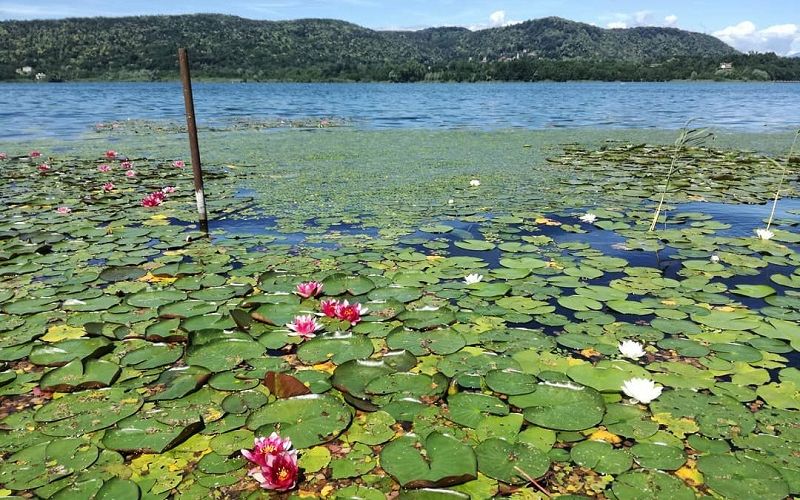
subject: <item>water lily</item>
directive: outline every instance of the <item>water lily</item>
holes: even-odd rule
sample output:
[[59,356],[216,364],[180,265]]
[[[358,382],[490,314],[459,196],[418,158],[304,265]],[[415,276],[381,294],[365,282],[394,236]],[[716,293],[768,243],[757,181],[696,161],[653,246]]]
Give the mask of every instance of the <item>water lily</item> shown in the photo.
[[769,240],[774,237],[774,233],[768,229],[758,228],[760,229],[756,229],[756,234],[759,239],[764,240]]
[[634,403],[641,403],[648,404],[662,394],[663,387],[655,385],[655,382],[651,380],[642,378],[633,378],[623,382],[622,390],[627,396],[631,397]]
[[3,152],[0,152],[0,160],[6,160],[8,157],[7,153]]
[[37,170],[42,173],[44,173],[50,170],[51,168],[48,164],[44,163],[39,165],[38,164]]
[[715,264],[720,262],[720,257],[717,255],[715,254],[710,257],[710,262]]
[[590,213],[586,213],[579,218],[579,220],[586,223],[591,224],[595,223],[597,220],[597,216],[594,214]]
[[257,481],[262,489],[281,492],[293,489],[296,485],[298,473],[297,456],[297,450],[291,451],[268,456],[268,465],[264,467],[256,467],[248,471],[248,475]]
[[633,359],[637,359],[645,355],[646,353],[643,348],[643,345],[638,342],[631,340],[625,340],[619,344],[618,348],[622,355],[629,358]]
[[167,194],[172,194],[176,192],[177,190],[177,188],[173,186],[167,186],[163,188],[162,189],[162,193]]
[[244,457],[251,462],[262,467],[267,467],[267,458],[271,455],[287,452],[291,449],[292,445],[290,438],[282,439],[275,431],[268,437],[256,437],[254,441],[254,448],[251,450],[242,449],[241,452]]
[[141,201],[141,205],[145,207],[153,207],[160,206],[165,200],[165,195],[160,191],[156,191],[151,193],[144,197]]
[[248,470],[248,475],[257,481],[263,489],[278,491],[286,491],[295,487],[298,475],[297,456],[297,451],[292,449],[291,439],[282,439],[277,433],[273,432],[267,439],[262,437],[254,439],[254,448],[250,450],[241,450],[242,455],[256,466]]
[[118,154],[116,151],[112,150],[109,150],[105,152],[105,157],[109,159],[114,159],[116,158]]
[[453,205],[455,203],[454,199],[448,199],[447,203],[449,204],[447,205]]
[[176,160],[172,162],[172,166],[176,168],[184,168],[186,164],[185,163],[184,161],[180,160]]
[[285,325],[293,332],[289,335],[295,336],[299,336],[305,340],[316,337],[315,332],[323,328],[322,324],[318,323],[313,315],[302,315],[300,316],[296,316],[291,323]]
[[70,207],[65,206],[61,206],[56,209],[56,212],[63,215],[70,214],[72,211]]
[[42,154],[38,151],[34,150],[29,153],[29,157],[32,158],[38,158],[42,156]]
[[473,187],[479,187],[481,184],[480,180],[476,179],[472,179],[470,182],[470,186]]
[[102,190],[105,192],[109,192],[114,190],[115,188],[115,184],[114,186],[113,182],[107,182],[102,185]]
[[105,164],[101,164],[100,166],[99,164],[98,170],[99,172],[106,173],[111,171],[111,169],[110,165]]
[[336,318],[336,311],[339,304],[338,300],[332,299],[329,299],[320,301],[320,309],[321,313],[328,317],[332,318]]
[[120,163],[120,167],[124,170],[130,170],[132,167],[133,169],[133,162],[129,161],[124,161]]
[[296,291],[295,293],[301,297],[306,299],[318,296],[322,292],[323,284],[319,282],[315,281],[301,283],[296,286]]
[[127,170],[125,173],[126,177],[131,178],[135,177],[136,176],[136,172],[133,170]]
[[475,273],[467,275],[464,279],[464,282],[468,285],[475,284],[481,282],[484,276],[476,273]]
[[349,304],[350,303],[346,300],[337,305],[335,313],[337,318],[341,320],[350,322],[351,325],[354,326],[361,321],[363,315],[368,314],[368,309],[363,307],[359,303]]

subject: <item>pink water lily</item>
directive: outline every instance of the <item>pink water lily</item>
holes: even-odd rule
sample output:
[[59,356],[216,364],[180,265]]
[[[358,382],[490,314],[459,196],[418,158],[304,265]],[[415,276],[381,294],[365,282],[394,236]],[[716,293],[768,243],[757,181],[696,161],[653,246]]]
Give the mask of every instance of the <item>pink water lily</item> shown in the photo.
[[129,161],[124,161],[120,163],[120,167],[124,170],[130,170],[132,167],[133,169],[133,162]]
[[125,172],[125,176],[129,178],[132,178],[136,176],[136,172],[133,170],[128,170]]
[[316,337],[315,332],[323,328],[322,324],[318,323],[313,315],[301,315],[295,317],[291,323],[285,325],[292,331],[291,336],[298,336],[305,340]]
[[40,152],[35,150],[29,153],[29,157],[32,158],[38,158],[42,156]]
[[283,492],[295,488],[298,476],[297,453],[296,449],[285,452],[267,456],[267,465],[263,467],[254,467],[248,471],[248,475],[257,481],[262,489]]
[[109,159],[115,159],[118,155],[119,154],[115,151],[113,150],[109,150],[105,152],[105,157]]
[[98,171],[101,172],[106,173],[111,171],[111,166],[106,164],[101,164],[100,166],[99,164]]
[[184,168],[186,165],[184,161],[180,160],[176,160],[172,162],[172,166],[176,168]]
[[300,283],[296,287],[296,294],[303,298],[307,299],[318,296],[322,292],[323,284],[319,282],[314,281]]
[[114,190],[115,188],[115,184],[114,186],[113,182],[107,182],[102,185],[102,190],[105,192],[109,192]]
[[3,152],[0,152],[0,160],[6,160],[8,157],[7,153]]
[[347,300],[337,305],[335,313],[337,318],[344,321],[348,321],[353,327],[362,320],[362,316],[368,314],[368,309],[363,307],[359,303],[349,304]]
[[251,462],[261,467],[266,467],[268,456],[290,451],[292,444],[290,438],[282,439],[275,431],[268,437],[256,437],[254,441],[254,448],[251,450],[242,449],[241,452],[244,457]]
[[70,214],[72,211],[70,207],[65,206],[61,206],[56,209],[56,212],[63,215]]
[[144,197],[141,201],[141,205],[145,207],[156,207],[161,205],[165,200],[165,195],[160,191],[156,191],[151,193]]
[[44,173],[50,170],[51,168],[48,164],[44,163],[39,165],[38,164],[37,170],[42,173]]
[[177,188],[173,186],[168,186],[163,188],[162,189],[162,193],[167,194],[171,194],[176,192],[177,190]]
[[336,318],[336,311],[339,304],[338,300],[332,299],[328,299],[320,301],[320,311],[326,316],[332,318]]

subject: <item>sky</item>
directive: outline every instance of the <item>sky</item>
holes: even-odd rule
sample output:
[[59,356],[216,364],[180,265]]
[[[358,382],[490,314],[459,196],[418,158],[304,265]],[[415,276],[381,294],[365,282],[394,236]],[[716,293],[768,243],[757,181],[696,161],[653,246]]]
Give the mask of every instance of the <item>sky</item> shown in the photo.
[[331,0],[189,0],[149,1],[111,0],[0,0],[0,20],[194,13],[200,12],[232,14],[252,19],[281,20],[304,18],[332,18],[345,20],[374,29],[419,29],[435,26],[460,26],[477,29],[500,26],[542,17],[557,16],[609,28],[622,28],[638,26],[667,26],[711,34],[742,51],[775,52],[782,55],[800,54],[800,0],[637,0]]

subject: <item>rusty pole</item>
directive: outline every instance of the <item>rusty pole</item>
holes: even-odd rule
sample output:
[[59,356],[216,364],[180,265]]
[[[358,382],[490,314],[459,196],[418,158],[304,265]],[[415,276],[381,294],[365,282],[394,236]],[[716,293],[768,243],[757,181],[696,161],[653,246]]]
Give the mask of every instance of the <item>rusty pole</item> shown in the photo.
[[203,178],[198,141],[190,71],[188,53],[185,48],[178,48],[178,54],[183,90],[188,133],[191,153],[191,158],[194,180],[197,208],[200,220],[201,229],[208,234],[208,220],[204,193]]

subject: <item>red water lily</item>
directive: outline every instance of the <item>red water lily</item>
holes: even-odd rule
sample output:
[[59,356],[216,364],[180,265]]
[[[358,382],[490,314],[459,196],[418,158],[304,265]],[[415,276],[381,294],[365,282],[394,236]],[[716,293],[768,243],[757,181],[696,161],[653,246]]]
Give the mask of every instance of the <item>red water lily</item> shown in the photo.
[[253,450],[241,450],[243,456],[252,463],[256,465],[248,471],[248,475],[257,481],[261,488],[280,492],[291,490],[296,486],[298,474],[297,451],[291,449],[292,445],[290,439],[283,439],[274,431],[268,438],[256,438]]
[[145,207],[155,207],[159,206],[163,203],[165,199],[165,195],[160,191],[156,191],[151,193],[144,197],[141,201],[141,205]]
[[124,170],[130,170],[132,167],[133,169],[133,162],[129,161],[124,161],[120,163],[121,168]]
[[34,150],[29,153],[29,157],[32,158],[37,158],[41,157],[41,153],[38,151]]
[[115,159],[118,155],[119,154],[115,151],[113,150],[109,150],[105,152],[105,157],[109,159]]
[[306,299],[318,296],[322,292],[323,284],[319,282],[315,281],[301,283],[296,286],[296,293],[301,297]]
[[291,323],[285,324],[293,333],[289,334],[295,336],[299,336],[304,340],[316,337],[315,332],[321,329],[323,325],[317,322],[315,317],[312,315],[303,315],[299,316],[296,316]]
[[336,299],[328,299],[320,301],[320,311],[326,316],[332,318],[336,318],[336,310],[339,303]]
[[44,163],[39,165],[38,164],[37,170],[42,173],[44,173],[50,170],[51,168],[48,164]]
[[349,304],[346,299],[345,301],[337,305],[335,313],[337,318],[341,320],[350,322],[351,325],[354,326],[361,321],[363,315],[368,314],[368,309],[363,307],[359,303]]
[[275,431],[268,437],[256,437],[254,441],[254,448],[251,450],[241,450],[242,455],[251,462],[261,467],[267,467],[267,457],[273,455],[289,451],[292,446],[290,438],[282,439]]
[[102,185],[102,190],[105,192],[109,192],[114,190],[115,189],[115,185],[111,182],[107,182]]

